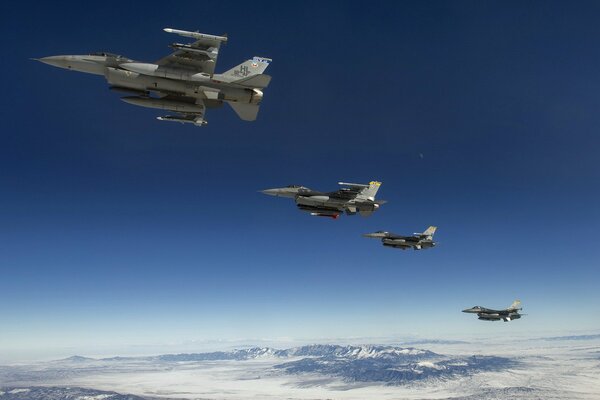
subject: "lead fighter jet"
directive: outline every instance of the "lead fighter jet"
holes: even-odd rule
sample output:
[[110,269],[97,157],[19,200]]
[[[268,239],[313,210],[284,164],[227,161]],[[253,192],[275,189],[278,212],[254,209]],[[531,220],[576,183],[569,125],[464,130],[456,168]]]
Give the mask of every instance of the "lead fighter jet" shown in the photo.
[[416,233],[412,236],[403,236],[384,231],[379,231],[372,233],[365,234],[362,236],[373,238],[380,238],[384,246],[398,248],[405,250],[411,248],[415,250],[427,249],[435,246],[436,244],[433,240],[433,236],[437,228],[434,226],[430,226],[424,233]]
[[502,320],[505,322],[521,318],[520,310],[522,310],[520,300],[515,300],[508,309],[500,310],[496,310],[485,308],[480,306],[476,306],[468,309],[463,310],[463,312],[468,313],[476,313],[479,320],[492,321],[497,321]]
[[37,60],[50,65],[71,70],[104,76],[110,85],[110,89],[130,93],[135,95],[120,98],[126,102],[138,106],[161,109],[177,113],[156,118],[162,121],[173,121],[201,126],[206,124],[205,115],[206,108],[213,108],[222,106],[224,102],[228,103],[242,120],[251,121],[256,119],[263,96],[263,90],[270,83],[271,77],[263,73],[272,60],[268,58],[255,57],[221,74],[214,73],[220,46],[229,39],[225,36],[219,36],[166,28],[165,32],[195,39],[191,44],[174,43],[169,46],[175,50],[171,54],[153,63],[138,62],[119,55],[108,53],[92,53],[88,55],[69,55],[44,57]]
[[273,196],[282,197],[293,198],[300,210],[308,212],[312,215],[336,219],[345,211],[349,216],[358,213],[363,216],[369,216],[382,204],[386,202],[382,200],[375,200],[375,196],[382,182],[373,181],[368,184],[359,184],[339,182],[338,185],[346,186],[334,192],[318,192],[303,186],[291,185],[283,188],[279,188],[263,190],[262,193]]

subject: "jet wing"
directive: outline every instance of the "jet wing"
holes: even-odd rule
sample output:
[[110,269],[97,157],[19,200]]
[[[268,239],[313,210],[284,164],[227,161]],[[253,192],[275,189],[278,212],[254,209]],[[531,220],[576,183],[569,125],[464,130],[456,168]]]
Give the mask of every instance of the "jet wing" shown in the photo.
[[345,199],[350,200],[356,198],[358,194],[364,190],[369,187],[369,185],[350,183],[342,182],[338,182],[339,185],[345,186],[336,191],[327,193],[331,197],[341,199]]
[[348,188],[342,188],[336,191],[327,193],[328,196],[333,198],[344,199],[350,200],[355,198],[362,189],[357,187],[350,187]]
[[419,239],[414,237],[415,236],[406,236],[393,233],[389,232],[391,233],[386,233],[388,234],[384,237],[391,239],[401,239],[405,241],[407,243],[415,243],[419,242]]
[[176,50],[169,55],[157,61],[156,64],[170,68],[183,69],[194,71],[194,73],[205,73],[213,76],[218,56],[220,45],[228,40],[225,35],[219,36],[204,34],[196,32],[190,32],[177,30],[169,28],[164,28],[166,32],[177,34],[181,36],[190,37],[197,39],[196,41],[190,44],[174,43],[169,46]]
[[505,311],[501,310],[497,310],[485,308],[482,307],[482,310],[479,312],[486,314],[501,314]]
[[413,248],[414,247],[410,244],[398,243],[388,243],[384,242],[383,245],[389,247],[398,248],[404,250]]
[[406,239],[406,236],[399,235],[394,233],[388,232],[385,236],[385,238],[396,239]]

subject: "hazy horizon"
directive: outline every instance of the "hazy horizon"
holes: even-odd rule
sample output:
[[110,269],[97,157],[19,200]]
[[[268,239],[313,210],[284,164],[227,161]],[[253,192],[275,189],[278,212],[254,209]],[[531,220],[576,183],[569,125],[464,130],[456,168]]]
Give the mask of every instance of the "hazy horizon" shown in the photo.
[[267,338],[209,339],[199,340],[189,339],[165,343],[123,344],[98,344],[86,346],[44,347],[2,349],[0,356],[0,365],[18,363],[51,361],[76,356],[92,358],[150,356],[168,354],[191,353],[201,353],[217,351],[229,351],[255,347],[267,347],[277,349],[285,349],[314,344],[353,345],[389,345],[405,347],[427,348],[439,342],[461,342],[475,344],[514,341],[530,341],[551,339],[574,336],[576,340],[588,335],[596,336],[600,335],[600,330],[581,331],[566,330],[562,331],[539,332],[520,335],[512,333],[508,336],[501,333],[492,336],[479,334],[472,335],[434,336],[427,337],[414,334],[404,334],[376,337],[338,337],[316,338]]

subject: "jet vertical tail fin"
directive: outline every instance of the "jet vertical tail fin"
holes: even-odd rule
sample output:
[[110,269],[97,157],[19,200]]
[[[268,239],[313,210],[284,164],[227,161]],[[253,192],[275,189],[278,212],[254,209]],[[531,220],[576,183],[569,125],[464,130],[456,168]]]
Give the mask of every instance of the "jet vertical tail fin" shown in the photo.
[[361,190],[360,195],[368,199],[369,200],[374,201],[375,199],[376,194],[380,187],[381,186],[381,182],[375,181],[371,181],[368,186]]
[[517,300],[514,301],[508,309],[511,310],[520,310],[521,308],[521,301],[517,299]]
[[435,233],[437,229],[437,227],[435,226],[430,226],[429,228],[422,233],[422,235],[427,236],[433,236]]
[[253,59],[246,61],[227,71],[221,75],[233,82],[240,80],[249,78],[255,75],[258,75],[263,73],[269,65],[272,60],[268,58],[258,57],[254,56]]
[[[349,183],[343,182],[338,182],[339,185],[347,186],[354,191],[357,200],[363,200],[375,201],[375,196],[381,185],[381,182],[375,181],[371,181],[368,185],[366,184]],[[380,201],[381,205],[386,201]],[[344,190],[350,190],[348,189],[341,189]]]

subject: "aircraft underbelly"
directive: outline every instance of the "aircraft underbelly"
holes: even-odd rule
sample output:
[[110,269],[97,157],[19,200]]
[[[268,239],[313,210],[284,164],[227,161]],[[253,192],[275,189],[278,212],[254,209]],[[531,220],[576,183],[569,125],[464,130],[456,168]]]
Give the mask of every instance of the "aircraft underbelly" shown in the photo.
[[146,75],[118,68],[107,67],[105,73],[105,77],[108,83],[113,86],[138,90],[162,92],[166,94],[179,94],[184,96],[202,99],[219,100],[241,103],[250,103],[254,101],[254,97],[253,92],[245,89],[234,88],[208,82],[202,83],[164,78]]
[[481,314],[478,314],[479,319],[484,320],[500,320],[501,318],[499,314],[485,314],[479,313]]
[[327,196],[317,196],[305,197],[301,196],[296,199],[296,203],[299,205],[304,205],[318,207],[325,207],[336,208],[341,204],[331,199]]
[[385,243],[394,244],[407,244],[406,240],[402,239],[397,239],[383,238],[383,242]]

